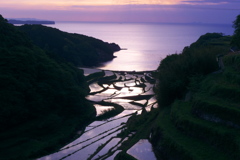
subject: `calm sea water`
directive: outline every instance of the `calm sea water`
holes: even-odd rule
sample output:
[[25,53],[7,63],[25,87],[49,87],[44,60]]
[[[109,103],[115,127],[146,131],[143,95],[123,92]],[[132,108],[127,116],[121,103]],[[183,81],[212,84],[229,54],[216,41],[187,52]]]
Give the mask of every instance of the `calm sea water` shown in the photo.
[[234,30],[229,23],[229,25],[223,24],[219,25],[215,24],[209,24],[205,25],[201,24],[200,25],[194,24],[157,24],[113,23],[91,23],[73,22],[75,23],[67,22],[57,22],[56,24],[51,26],[70,33],[76,33],[85,35],[97,38],[107,42],[113,42],[119,44],[121,48],[125,48],[128,50],[122,50],[115,53],[116,58],[113,60],[104,64],[100,69],[115,70],[137,71],[150,70],[155,70],[158,66],[161,60],[170,54],[176,53],[180,53],[184,47],[189,45],[194,42],[202,35],[206,33],[218,32],[223,33],[227,35],[232,35]]

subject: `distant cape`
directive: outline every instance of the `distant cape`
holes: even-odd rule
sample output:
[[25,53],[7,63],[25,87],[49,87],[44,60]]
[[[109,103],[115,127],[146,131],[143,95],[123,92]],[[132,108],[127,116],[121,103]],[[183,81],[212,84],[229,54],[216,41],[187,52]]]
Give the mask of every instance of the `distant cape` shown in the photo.
[[23,20],[9,19],[8,22],[12,24],[55,24],[55,22],[54,21],[42,20]]

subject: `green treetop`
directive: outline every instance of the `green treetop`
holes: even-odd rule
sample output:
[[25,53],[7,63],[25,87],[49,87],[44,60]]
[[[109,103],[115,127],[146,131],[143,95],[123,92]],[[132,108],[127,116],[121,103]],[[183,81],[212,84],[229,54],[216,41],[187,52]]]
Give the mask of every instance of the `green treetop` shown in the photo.
[[237,46],[239,49],[240,47],[240,15],[239,15],[235,18],[237,19],[233,22],[233,26],[235,29],[232,41],[232,45]]

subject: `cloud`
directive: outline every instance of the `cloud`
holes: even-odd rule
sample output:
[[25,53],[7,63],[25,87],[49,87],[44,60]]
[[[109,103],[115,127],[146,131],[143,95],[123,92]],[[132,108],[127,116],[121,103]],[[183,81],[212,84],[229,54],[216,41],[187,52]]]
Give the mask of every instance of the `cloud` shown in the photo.
[[[31,18],[46,19],[58,21],[82,21],[105,22],[140,22],[163,23],[223,23],[232,24],[232,21],[235,20],[236,15],[239,14],[239,10],[229,10],[235,6],[229,5],[211,5],[213,6],[205,5],[188,5],[183,5],[123,5],[101,6],[84,6],[78,5],[70,6],[64,10],[50,10],[36,9],[26,10],[14,9],[12,10],[0,7],[0,9],[4,17],[9,18]],[[28,16],[31,15],[31,17]]]
[[[104,21],[117,22],[143,22],[166,23],[191,23],[195,22],[208,23],[226,23],[231,24],[234,19],[240,12],[240,5],[235,4],[240,2],[240,0],[196,0],[169,0],[170,3],[177,2],[183,2],[169,5],[163,4],[165,5],[141,4],[129,4],[121,5],[117,4],[117,0],[111,0],[113,1],[112,5],[85,5],[73,4],[62,7],[52,7],[46,6],[42,7],[38,6],[33,6],[30,8],[24,8],[16,4],[17,7],[12,7],[0,6],[0,10],[4,17],[9,18],[31,18],[46,19],[58,21],[89,21],[100,22]],[[159,0],[158,1],[164,2],[167,0]],[[82,1],[86,3],[86,0]],[[157,0],[151,0],[156,2]]]

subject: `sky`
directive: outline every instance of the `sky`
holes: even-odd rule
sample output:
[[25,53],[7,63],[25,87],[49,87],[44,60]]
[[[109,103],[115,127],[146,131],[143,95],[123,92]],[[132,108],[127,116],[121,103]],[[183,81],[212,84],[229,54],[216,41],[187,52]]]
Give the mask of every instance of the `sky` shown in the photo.
[[240,13],[240,0],[0,0],[0,14],[5,18],[34,18],[46,20],[63,21],[76,21],[99,22],[139,22],[162,23],[203,23],[226,24],[231,24]]

